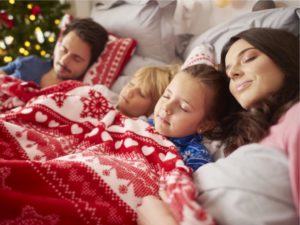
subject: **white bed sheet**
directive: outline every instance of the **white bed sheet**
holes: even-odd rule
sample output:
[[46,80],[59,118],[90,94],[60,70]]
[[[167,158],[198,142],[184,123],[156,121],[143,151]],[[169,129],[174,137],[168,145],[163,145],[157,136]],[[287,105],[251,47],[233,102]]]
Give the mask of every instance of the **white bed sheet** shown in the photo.
[[257,144],[251,144],[239,148],[233,153],[225,159],[220,159],[214,163],[207,164],[201,167],[194,173],[194,177],[197,187],[199,187],[200,193],[198,200],[204,207],[216,220],[219,225],[284,225],[298,225],[299,218],[293,202],[290,184],[288,168],[288,161],[286,155],[280,151],[276,149]]

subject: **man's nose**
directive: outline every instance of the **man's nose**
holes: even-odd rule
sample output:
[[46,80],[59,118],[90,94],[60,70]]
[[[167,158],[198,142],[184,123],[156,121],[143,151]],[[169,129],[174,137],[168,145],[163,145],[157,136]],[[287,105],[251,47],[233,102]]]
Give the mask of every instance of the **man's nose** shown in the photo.
[[65,66],[67,66],[69,63],[71,59],[71,58],[69,54],[66,54],[62,56],[61,59],[61,63]]

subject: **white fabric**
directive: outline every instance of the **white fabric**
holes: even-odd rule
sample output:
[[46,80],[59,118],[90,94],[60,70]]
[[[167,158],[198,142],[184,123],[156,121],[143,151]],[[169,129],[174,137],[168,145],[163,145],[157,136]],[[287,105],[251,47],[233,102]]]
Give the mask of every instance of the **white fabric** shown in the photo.
[[207,65],[215,67],[215,59],[213,46],[207,43],[203,43],[200,45],[195,47],[191,52],[185,61],[181,68],[183,70],[189,67],[200,64],[207,64]]
[[109,31],[121,37],[129,37],[135,39],[138,43],[136,51],[136,54],[146,57],[149,57],[166,63],[170,63],[176,58],[175,51],[175,37],[173,29],[173,18],[176,5],[176,2],[168,0],[162,5],[156,1],[151,1],[144,5],[142,4],[123,4],[104,10],[98,10],[99,7],[93,7],[91,13],[91,17]]
[[[147,4],[147,3],[152,0],[94,0],[95,8],[96,6],[97,10],[105,10],[113,7],[119,4],[125,4],[123,3],[138,5],[143,5]],[[177,0],[156,0],[160,8],[162,8],[166,6],[172,2]]]
[[299,15],[296,15],[300,9],[297,9],[293,7],[287,7],[283,8],[280,8],[264,10],[254,12],[250,12],[232,19],[223,22],[218,25],[211,28],[202,34],[199,35],[192,38],[189,44],[186,49],[183,58],[186,59],[191,50],[202,43],[209,43],[213,45],[215,49],[216,61],[218,64],[220,61],[221,51],[225,43],[233,36],[239,33],[244,30],[254,27],[266,27],[282,29],[289,31],[298,36],[299,34]]
[[103,96],[114,106],[116,106],[116,105],[118,101],[118,94],[114,92],[105,86],[100,84],[96,84],[98,85],[94,85],[93,88],[98,91],[100,91]]
[[174,31],[176,35],[187,34],[191,34],[196,35],[195,30],[196,32],[195,26],[199,26],[199,20],[198,22],[199,17],[199,13],[201,13],[203,8],[202,4],[206,4],[204,3],[199,1],[183,0],[177,0],[177,3],[174,16]]
[[286,155],[277,149],[257,144],[252,144],[241,147],[229,156],[214,163],[207,164],[199,168],[194,174],[195,182],[200,191],[199,202],[216,220],[218,225],[260,225],[264,224],[273,225],[280,225],[285,224],[294,225],[298,224],[298,216],[293,202],[288,171],[288,161]]

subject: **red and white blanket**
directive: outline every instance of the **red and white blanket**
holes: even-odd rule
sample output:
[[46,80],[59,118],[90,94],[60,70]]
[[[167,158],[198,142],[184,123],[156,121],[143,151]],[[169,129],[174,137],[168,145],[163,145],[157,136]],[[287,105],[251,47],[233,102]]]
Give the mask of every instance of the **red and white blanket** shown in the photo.
[[174,145],[158,133],[144,121],[125,117],[115,110],[97,88],[97,86],[91,87],[75,81],[67,81],[57,85],[42,89],[30,82],[25,82],[9,77],[0,77],[0,84],[0,224],[47,224],[51,225],[64,224],[136,224],[136,208],[140,204],[142,197],[149,195],[158,195],[160,183],[169,197],[172,210],[182,224],[186,224],[190,221],[203,221],[203,224],[211,224],[212,220],[196,202],[196,189],[191,179],[191,171],[183,163]]

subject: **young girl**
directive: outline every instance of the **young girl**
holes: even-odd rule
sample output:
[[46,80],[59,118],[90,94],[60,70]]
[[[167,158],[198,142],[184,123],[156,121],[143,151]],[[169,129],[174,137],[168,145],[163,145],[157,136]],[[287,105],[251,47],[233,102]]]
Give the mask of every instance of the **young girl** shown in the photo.
[[225,109],[226,84],[224,76],[214,68],[212,54],[207,47],[202,46],[192,51],[181,71],[178,72],[156,104],[154,111],[154,119],[149,121],[150,124],[154,125],[156,130],[161,134],[169,138],[177,147],[186,165],[190,166],[194,171],[202,165],[213,160],[205,146],[201,143],[203,138],[201,134],[204,134],[213,128],[221,117]]
[[119,95],[116,105],[117,109],[129,117],[135,117],[144,116],[149,117],[153,113],[154,107],[159,98],[163,93],[165,89],[170,82],[173,78],[179,69],[179,65],[175,64],[174,65],[164,66],[166,67],[153,66],[143,67],[136,71],[131,80],[124,86]]

